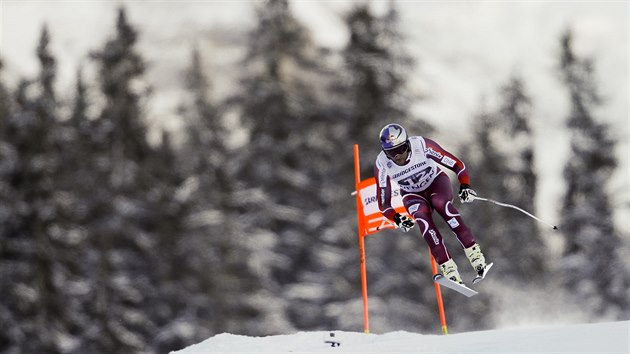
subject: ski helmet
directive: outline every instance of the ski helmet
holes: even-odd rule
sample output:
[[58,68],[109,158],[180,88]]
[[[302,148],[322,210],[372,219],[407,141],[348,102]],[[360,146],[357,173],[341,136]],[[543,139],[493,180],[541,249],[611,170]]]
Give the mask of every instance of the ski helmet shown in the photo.
[[392,158],[397,155],[406,152],[409,147],[408,135],[405,129],[401,125],[394,123],[386,125],[381,131],[380,136],[381,148],[385,153],[388,157]]

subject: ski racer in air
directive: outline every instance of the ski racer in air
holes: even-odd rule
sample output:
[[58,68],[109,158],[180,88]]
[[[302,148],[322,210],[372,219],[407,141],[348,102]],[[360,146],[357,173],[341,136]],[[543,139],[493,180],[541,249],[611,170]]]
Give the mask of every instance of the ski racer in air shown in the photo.
[[[462,203],[472,202],[477,193],[470,187],[470,177],[464,163],[433,140],[419,136],[409,136],[404,128],[398,124],[388,124],[380,131],[380,142],[382,150],[377,156],[375,166],[375,176],[377,183],[377,196],[379,208],[382,214],[397,225],[402,231],[407,232],[418,222],[421,235],[425,240],[443,275],[452,281],[463,284],[457,265],[451,257],[433,220],[432,215],[434,210],[444,219],[456,236],[477,275],[476,280],[482,279],[488,269],[484,255],[473,234],[463,221],[460,214],[453,204],[453,192],[450,179],[438,164],[456,173],[460,185],[459,196]],[[397,213],[391,204],[392,180],[399,186],[404,206],[411,218]]]

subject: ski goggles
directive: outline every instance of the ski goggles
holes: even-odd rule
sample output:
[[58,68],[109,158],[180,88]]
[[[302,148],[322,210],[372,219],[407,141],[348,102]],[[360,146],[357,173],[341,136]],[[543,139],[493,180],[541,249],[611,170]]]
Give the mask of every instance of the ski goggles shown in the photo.
[[409,147],[409,144],[410,143],[406,142],[398,146],[388,149],[383,150],[387,157],[392,158],[396,157],[395,156],[403,154],[408,151]]

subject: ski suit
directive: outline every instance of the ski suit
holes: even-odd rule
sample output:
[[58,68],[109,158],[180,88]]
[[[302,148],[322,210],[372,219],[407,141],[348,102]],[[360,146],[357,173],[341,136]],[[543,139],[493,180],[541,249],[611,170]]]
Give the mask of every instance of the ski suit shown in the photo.
[[406,165],[400,166],[390,160],[382,150],[376,159],[375,168],[375,175],[377,182],[377,196],[379,208],[383,215],[393,222],[396,212],[391,205],[391,184],[392,180],[396,182],[400,188],[403,203],[408,213],[415,219],[424,238],[438,264],[446,262],[450,257],[442,238],[432,219],[433,209],[446,221],[463,247],[468,248],[475,244],[475,237],[463,221],[459,213],[453,205],[453,192],[449,177],[440,169],[439,164],[455,172],[460,184],[470,184],[470,178],[463,162],[452,154],[445,150],[433,140],[419,136],[409,136],[410,150]]

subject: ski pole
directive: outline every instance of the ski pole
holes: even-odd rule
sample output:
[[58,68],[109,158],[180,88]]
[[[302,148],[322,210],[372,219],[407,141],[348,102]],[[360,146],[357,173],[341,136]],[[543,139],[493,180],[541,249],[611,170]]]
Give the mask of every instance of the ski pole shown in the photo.
[[485,201],[501,206],[510,208],[515,209],[540,222],[550,227],[554,230],[558,230],[558,227],[549,223],[544,221],[528,212],[516,206],[510,204],[498,202],[494,200],[471,195],[472,199],[474,200],[478,200]]

